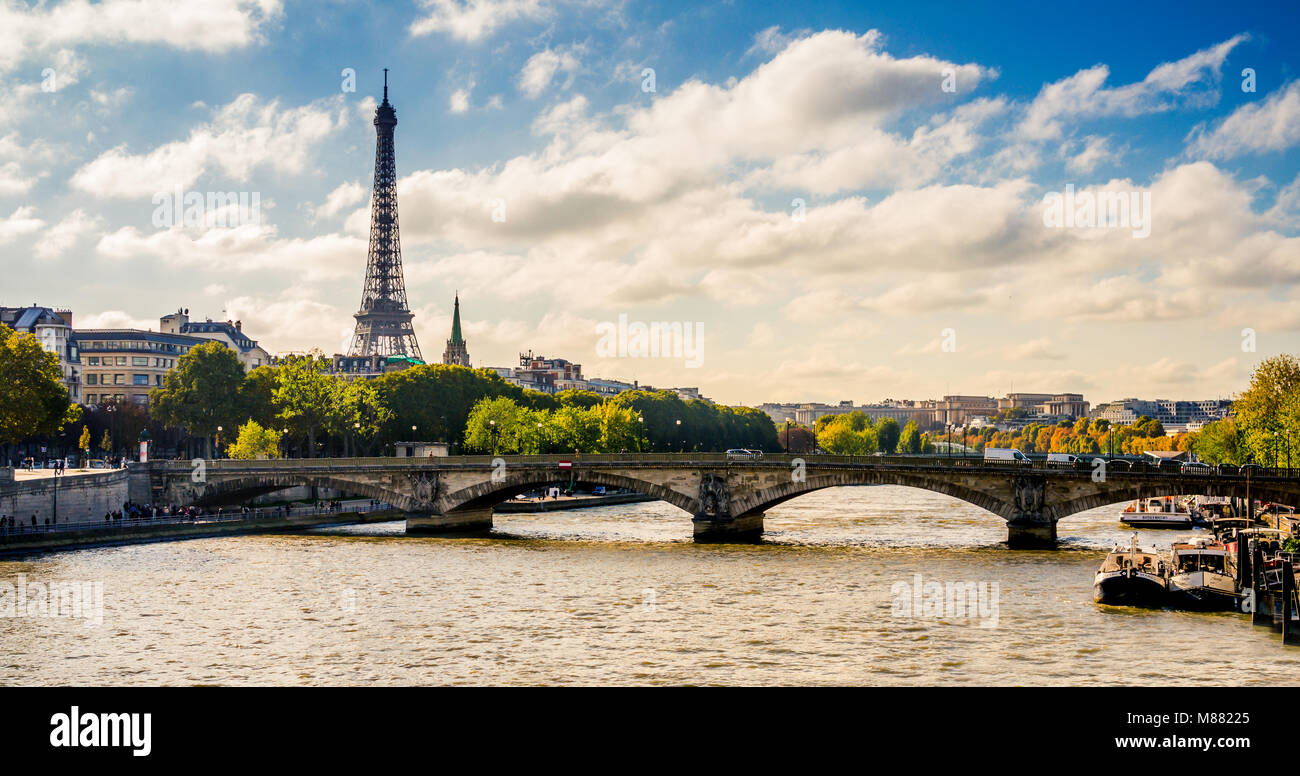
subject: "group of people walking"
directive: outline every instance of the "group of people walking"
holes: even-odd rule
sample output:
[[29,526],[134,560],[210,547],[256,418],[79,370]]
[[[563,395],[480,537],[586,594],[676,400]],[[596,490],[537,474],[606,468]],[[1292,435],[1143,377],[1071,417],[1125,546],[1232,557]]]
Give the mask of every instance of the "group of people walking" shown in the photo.
[[[209,508],[198,506],[157,506],[126,501],[120,509],[104,512],[104,522],[110,525],[155,520],[196,520],[215,517],[219,519],[236,515],[246,518],[282,518],[295,514],[293,507],[282,505],[262,507],[250,507],[246,505],[231,509],[221,507]],[[29,523],[18,516],[0,515],[0,532],[12,532],[47,530],[57,524],[57,518],[48,516],[41,520],[33,513]],[[315,512],[341,512],[346,507],[341,501],[326,501],[317,503]],[[369,510],[383,506],[377,499],[368,501]],[[89,516],[82,524],[89,528],[95,518]],[[70,528],[78,525],[75,521],[71,523],[65,521],[64,526]],[[303,514],[304,510],[298,509],[297,514]]]

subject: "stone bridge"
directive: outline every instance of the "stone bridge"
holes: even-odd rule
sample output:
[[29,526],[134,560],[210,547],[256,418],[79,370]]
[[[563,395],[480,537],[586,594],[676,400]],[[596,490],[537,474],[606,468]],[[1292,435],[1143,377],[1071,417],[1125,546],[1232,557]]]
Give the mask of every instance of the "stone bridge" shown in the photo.
[[390,503],[408,514],[407,532],[444,533],[490,530],[494,506],[521,492],[557,483],[624,488],[663,500],[691,514],[696,541],[749,541],[762,536],[764,511],[803,494],[835,486],[883,484],[921,488],[964,500],[1002,517],[1008,524],[1008,544],[1013,547],[1055,546],[1057,520],[1077,512],[1142,497],[1190,494],[1244,496],[1290,504],[1300,503],[1300,469],[1291,478],[1286,470],[1268,470],[1250,475],[1198,475],[1159,471],[1108,472],[1100,482],[1092,470],[1057,469],[927,457],[769,456],[759,461],[729,461],[724,454],[687,453],[554,456],[476,456],[415,458],[298,459],[253,461],[159,462],[134,466],[133,473],[148,475],[154,502],[180,505],[238,503],[261,494],[300,485],[329,488]]

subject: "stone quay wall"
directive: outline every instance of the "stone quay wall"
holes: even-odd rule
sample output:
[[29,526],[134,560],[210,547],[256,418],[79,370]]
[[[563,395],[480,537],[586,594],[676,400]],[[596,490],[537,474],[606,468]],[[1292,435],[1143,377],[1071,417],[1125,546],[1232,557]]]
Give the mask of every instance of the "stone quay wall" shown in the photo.
[[105,513],[120,509],[130,494],[130,475],[126,469],[7,482],[0,480],[0,516],[14,516],[25,525],[30,527],[32,515],[36,516],[38,525],[44,525],[46,517],[59,523],[103,523]]

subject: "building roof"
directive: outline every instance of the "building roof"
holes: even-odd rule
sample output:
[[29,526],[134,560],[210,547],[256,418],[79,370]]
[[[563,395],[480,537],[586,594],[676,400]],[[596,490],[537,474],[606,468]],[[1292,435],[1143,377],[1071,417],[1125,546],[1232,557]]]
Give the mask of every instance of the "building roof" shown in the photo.
[[4,323],[16,330],[30,330],[37,324],[57,325],[67,325],[63,318],[51,308],[35,306],[21,308],[0,308],[0,323]]
[[73,332],[73,338],[82,350],[88,349],[81,343],[97,340],[136,340],[160,342],[179,345],[200,345],[212,340],[194,336],[132,329],[80,329]]
[[1177,461],[1186,460],[1188,453],[1185,451],[1149,451],[1144,451],[1144,455],[1149,456],[1159,461],[1166,461],[1164,460]]
[[182,324],[181,329],[182,333],[224,333],[234,342],[241,352],[246,352],[258,347],[257,342],[251,339],[231,323],[222,321],[206,321],[202,322],[189,322]]

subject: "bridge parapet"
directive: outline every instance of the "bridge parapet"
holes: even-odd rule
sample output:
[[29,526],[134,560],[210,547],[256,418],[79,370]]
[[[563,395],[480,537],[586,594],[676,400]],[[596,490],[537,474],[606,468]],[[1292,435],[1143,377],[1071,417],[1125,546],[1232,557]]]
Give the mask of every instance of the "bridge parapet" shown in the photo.
[[156,491],[165,491],[167,503],[182,504],[228,499],[300,485],[315,485],[382,500],[416,516],[408,526],[455,530],[490,528],[493,505],[520,493],[554,483],[575,483],[629,489],[667,501],[692,515],[698,539],[760,536],[765,511],[791,498],[820,489],[846,485],[885,484],[927,489],[970,502],[1007,520],[1011,546],[1039,546],[1055,542],[1057,521],[1075,512],[1140,497],[1202,493],[1208,495],[1246,495],[1282,503],[1300,503],[1300,470],[1230,475],[1201,475],[1164,471],[1114,471],[1099,479],[1091,470],[991,464],[978,459],[945,459],[932,457],[771,455],[759,460],[734,460],[721,453],[600,454],[596,455],[480,456],[405,458],[299,459],[262,461],[210,460],[199,467],[184,461],[146,464]]

